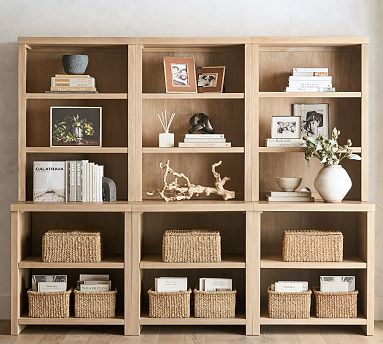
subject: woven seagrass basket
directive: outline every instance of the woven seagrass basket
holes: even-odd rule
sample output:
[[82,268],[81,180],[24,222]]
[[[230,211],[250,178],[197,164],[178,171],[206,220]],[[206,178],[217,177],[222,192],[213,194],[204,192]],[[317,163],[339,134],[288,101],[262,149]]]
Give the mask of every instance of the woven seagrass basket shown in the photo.
[[156,292],[152,290],[148,290],[149,300],[149,317],[156,318],[190,318],[190,300],[191,290],[189,289],[188,291],[180,292]]
[[236,296],[236,291],[202,291],[194,290],[194,299],[195,305],[194,309],[195,317],[200,318],[235,318]]
[[72,289],[65,292],[40,292],[29,290],[27,291],[28,297],[28,301],[29,307],[28,316],[32,318],[68,318],[70,314],[70,296]]
[[42,260],[45,262],[101,262],[101,236],[100,232],[73,231],[55,230],[49,230],[42,236]]
[[322,292],[314,290],[315,297],[316,301],[316,317],[321,318],[357,318],[357,299],[358,291],[348,292]]
[[338,262],[343,260],[343,235],[340,231],[324,230],[286,230],[283,235],[282,254],[283,261],[298,262]]
[[268,288],[268,312],[270,318],[289,319],[305,319],[310,317],[311,295],[312,293],[310,289],[306,292],[278,292],[272,291]]
[[86,292],[74,290],[74,309],[76,318],[115,318],[116,298],[117,290],[112,291],[98,292]]
[[166,230],[163,236],[162,251],[162,258],[164,262],[172,262],[176,263],[181,262],[221,262],[221,239],[219,231],[199,230]]

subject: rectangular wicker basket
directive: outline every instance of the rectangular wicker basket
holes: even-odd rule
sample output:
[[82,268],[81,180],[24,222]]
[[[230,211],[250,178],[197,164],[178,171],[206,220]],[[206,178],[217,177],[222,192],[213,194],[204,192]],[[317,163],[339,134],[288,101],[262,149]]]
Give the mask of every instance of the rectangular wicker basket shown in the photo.
[[117,290],[112,291],[98,292],[85,292],[74,290],[74,310],[76,318],[115,318],[116,298]]
[[316,317],[321,318],[357,318],[357,299],[358,291],[348,292],[322,292],[314,290],[315,297],[316,301]]
[[101,262],[101,236],[100,232],[75,231],[53,230],[49,230],[42,236],[42,260],[45,262]]
[[29,290],[27,291],[28,297],[28,303],[29,307],[28,316],[32,318],[69,318],[70,312],[70,296],[72,289],[65,292],[40,292]]
[[213,292],[203,291],[194,290],[194,297],[195,307],[194,309],[195,317],[200,318],[235,318],[236,298],[236,291],[217,291]]
[[189,289],[188,291],[180,292],[156,292],[152,290],[148,290],[149,300],[149,317],[156,318],[190,318],[190,300],[191,290]]
[[283,261],[298,262],[338,262],[343,260],[343,235],[340,231],[326,230],[286,230],[283,237],[282,254]]
[[221,262],[221,239],[219,231],[199,230],[166,230],[163,236],[162,251],[162,258],[164,262],[171,262],[175,263],[184,262]]
[[311,290],[304,292],[295,293],[291,292],[278,292],[272,291],[268,288],[268,312],[270,318],[289,319],[306,319],[310,317],[311,295],[312,294]]

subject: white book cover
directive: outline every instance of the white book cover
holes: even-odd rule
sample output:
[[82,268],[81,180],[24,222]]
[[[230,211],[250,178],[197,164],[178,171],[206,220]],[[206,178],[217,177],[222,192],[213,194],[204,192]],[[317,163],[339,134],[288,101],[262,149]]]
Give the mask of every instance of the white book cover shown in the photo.
[[225,143],[226,141],[226,139],[224,138],[185,138],[184,141],[186,143],[205,143],[203,142],[212,143]]
[[308,68],[304,67],[294,67],[293,69],[293,73],[308,72],[323,72],[328,73],[328,68],[324,67],[312,67]]
[[267,142],[266,145],[266,147],[273,148],[277,148],[279,147],[284,148],[282,147],[289,148],[294,148],[305,147],[306,145],[302,143],[293,143],[295,142],[289,143],[283,143],[271,142]]
[[319,87],[330,88],[332,87],[332,83],[327,81],[289,81],[288,87],[294,87],[298,88],[307,87],[309,88],[314,87]]
[[79,281],[108,281],[110,280],[109,275],[110,274],[80,274],[79,279]]
[[293,72],[293,76],[328,76],[328,72]]
[[38,283],[43,282],[63,282],[67,283],[67,275],[32,275],[31,286],[32,291],[37,291],[38,289]]
[[334,92],[336,91],[335,87],[295,87],[286,87],[286,92]]
[[191,143],[179,142],[179,147],[190,148],[198,148],[196,147],[204,148],[227,147],[231,147],[231,143],[230,142],[222,143],[211,143],[207,142],[201,143],[194,142],[196,143]]
[[267,201],[272,202],[314,202],[314,197],[306,196],[272,196],[266,195],[266,197]]
[[185,134],[185,138],[224,138],[224,134]]
[[113,283],[109,280],[110,281],[97,280],[99,281],[93,280],[90,280],[86,281],[82,281],[81,284],[89,285],[100,284],[108,285],[109,286],[109,290],[111,290],[111,283]]
[[320,291],[325,292],[340,292],[344,291],[348,292],[351,291],[355,291],[355,276],[320,276]]
[[110,291],[110,289],[109,285],[105,284],[80,284],[80,291],[87,292],[99,292]]
[[311,196],[311,192],[305,191],[296,191],[292,192],[278,191],[271,191],[270,194],[270,196],[277,197],[300,197],[298,196],[305,197],[309,197]]
[[313,81],[330,82],[331,84],[332,80],[332,76],[289,76],[289,81]]
[[65,161],[33,161],[33,201],[38,202],[65,202]]
[[155,279],[155,291],[160,292],[172,292],[183,291],[187,291],[187,278],[185,277],[161,277]]
[[274,287],[276,292],[303,292],[308,291],[308,282],[302,281],[277,281],[279,282],[275,282]]
[[231,291],[232,289],[232,279],[222,278],[205,278],[204,281],[204,291]]
[[67,289],[67,283],[65,282],[38,282],[38,292],[65,292]]
[[74,202],[76,201],[76,161],[69,161],[69,201]]
[[93,202],[93,177],[94,163],[90,162],[89,165],[89,179],[88,177],[89,191],[88,193],[89,197],[89,202]]
[[97,176],[96,178],[97,168],[98,164],[93,164],[92,167],[92,202],[96,202],[96,192],[97,186],[96,182]]
[[90,179],[91,173],[91,163],[90,161],[87,165],[87,173],[86,171],[87,175],[87,202],[90,202],[91,200],[90,195],[91,191],[90,187],[91,189],[91,177]]
[[82,178],[81,173],[82,161],[80,160],[81,161],[76,161],[76,201],[82,201],[81,188],[81,180]]
[[303,143],[306,142],[302,139],[298,138],[268,138],[264,141],[268,142],[283,143]]
[[205,291],[205,278],[199,278],[199,291]]
[[65,161],[64,173],[65,175],[65,184],[64,182],[65,188],[65,202],[69,201],[69,172],[68,161]]
[[87,201],[86,194],[87,190],[86,189],[87,171],[87,168],[88,160],[82,160],[81,165],[81,179],[82,177],[81,184],[81,198],[82,202],[86,202]]
[[99,186],[98,184],[99,188],[99,197],[98,201],[101,202],[103,202],[102,184],[102,179],[104,176],[104,167],[105,166],[101,165],[99,167]]

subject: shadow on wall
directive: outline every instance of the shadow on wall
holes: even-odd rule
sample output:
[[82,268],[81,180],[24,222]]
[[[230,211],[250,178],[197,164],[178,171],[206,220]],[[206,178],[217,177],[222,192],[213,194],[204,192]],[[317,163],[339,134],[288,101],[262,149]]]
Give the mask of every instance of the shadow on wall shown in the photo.
[[[18,49],[17,42],[11,43],[0,43],[1,60],[0,67],[0,271],[2,276],[10,276],[10,225],[9,204],[17,199],[17,171],[18,167],[17,150],[17,146],[18,142],[17,138],[18,96],[17,81]],[[9,317],[10,312],[9,308],[10,278],[3,278],[0,287],[0,319]]]

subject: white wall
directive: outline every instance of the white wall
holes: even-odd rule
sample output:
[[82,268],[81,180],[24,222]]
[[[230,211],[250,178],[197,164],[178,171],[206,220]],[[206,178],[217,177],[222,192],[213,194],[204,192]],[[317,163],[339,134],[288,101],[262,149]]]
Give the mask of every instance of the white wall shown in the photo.
[[[383,85],[383,68],[381,64],[383,56],[383,27],[378,17],[383,11],[383,1],[379,0],[210,0],[177,1],[163,0],[41,0],[37,1],[23,0],[0,0],[0,277],[0,318],[9,317],[10,271],[10,254],[9,203],[17,199],[17,36],[238,36],[279,35],[346,36],[370,36],[370,135],[371,153],[370,174],[370,201],[377,203],[376,268],[376,286],[383,284],[383,252],[382,248],[383,236],[379,231],[383,218],[383,182],[379,174],[383,161],[377,161],[382,155],[383,147],[378,144],[380,130],[383,126],[383,117],[380,112],[383,107],[383,97],[377,94]],[[383,320],[383,288],[376,289],[376,315]]]

